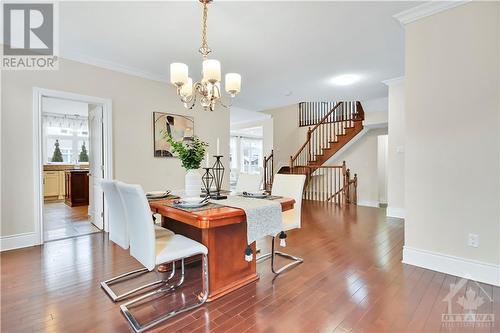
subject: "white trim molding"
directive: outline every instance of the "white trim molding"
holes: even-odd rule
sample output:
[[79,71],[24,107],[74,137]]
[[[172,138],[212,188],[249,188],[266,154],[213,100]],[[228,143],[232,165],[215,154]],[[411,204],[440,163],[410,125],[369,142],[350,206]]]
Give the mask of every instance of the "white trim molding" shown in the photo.
[[388,206],[386,212],[386,216],[391,217],[405,219],[405,208],[393,207]]
[[389,86],[396,84],[398,84],[404,82],[405,77],[403,76],[399,77],[397,77],[389,79],[382,81],[381,82],[386,85]]
[[427,2],[417,6],[393,15],[394,18],[399,21],[401,25],[405,25],[446,10],[454,8],[467,3],[472,0],[458,1],[433,1]]
[[[36,241],[35,245],[43,243],[43,167],[41,150],[42,148],[41,113],[42,97],[50,97],[87,103],[101,105],[103,109],[103,123],[104,173],[104,179],[113,179],[113,160],[112,129],[112,103],[111,99],[78,94],[70,92],[45,89],[43,88],[33,87],[33,153],[34,197],[35,227],[34,225]],[[107,205],[104,205],[104,231],[108,231],[108,218],[109,214]]]
[[33,246],[37,245],[39,244],[39,240],[38,236],[36,232],[27,232],[29,233],[24,233],[0,237],[0,251],[4,251]]
[[359,206],[371,207],[380,208],[379,203],[378,201],[366,200],[360,200],[355,203]]
[[462,258],[441,253],[404,246],[403,251],[403,263],[420,267],[472,280],[498,286],[500,286],[500,265],[491,264],[469,259]]
[[114,62],[81,54],[65,53],[67,54],[62,55],[61,58],[70,60],[114,71],[155,81],[166,83],[170,83],[170,81],[165,77],[161,75],[147,71],[142,70],[134,67],[124,65]]

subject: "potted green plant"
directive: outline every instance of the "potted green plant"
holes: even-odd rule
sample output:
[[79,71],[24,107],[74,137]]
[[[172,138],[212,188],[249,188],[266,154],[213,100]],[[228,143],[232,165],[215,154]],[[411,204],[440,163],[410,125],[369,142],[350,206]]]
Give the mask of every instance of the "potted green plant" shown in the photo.
[[208,144],[204,142],[195,136],[178,141],[174,140],[168,133],[165,137],[172,148],[172,153],[177,154],[180,160],[182,165],[187,171],[185,178],[185,189],[186,195],[191,196],[198,195],[201,190],[201,177],[198,171],[204,156]]

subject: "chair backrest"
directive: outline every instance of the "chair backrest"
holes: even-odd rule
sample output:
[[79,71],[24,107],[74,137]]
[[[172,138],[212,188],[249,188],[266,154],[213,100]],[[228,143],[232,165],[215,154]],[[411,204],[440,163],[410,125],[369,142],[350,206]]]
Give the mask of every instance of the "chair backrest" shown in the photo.
[[124,249],[128,249],[129,247],[128,228],[124,206],[116,185],[116,181],[106,180],[101,180],[100,184],[103,190],[109,214],[109,239]]
[[283,221],[288,229],[301,227],[301,212],[303,191],[306,178],[307,177],[304,175],[275,174],[272,186],[272,195],[287,197],[295,199],[294,209],[285,212]]
[[130,254],[140,262],[144,266],[150,270],[154,269],[156,260],[155,253],[155,235],[154,226],[151,217],[151,211],[144,192],[140,185],[131,185],[117,182],[116,185],[120,194],[125,210],[127,216],[130,246]]
[[242,191],[252,192],[259,191],[261,187],[262,176],[260,174],[256,174],[240,173],[236,184],[236,192],[244,192]]

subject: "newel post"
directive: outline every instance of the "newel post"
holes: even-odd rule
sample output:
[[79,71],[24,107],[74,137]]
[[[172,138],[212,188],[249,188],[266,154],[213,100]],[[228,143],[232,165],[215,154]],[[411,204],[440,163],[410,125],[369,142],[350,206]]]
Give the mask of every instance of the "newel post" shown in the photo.
[[345,195],[346,199],[346,203],[350,203],[350,169],[347,169],[346,171],[346,175],[344,181],[344,187],[346,192]]
[[311,136],[312,130],[311,132],[311,127],[309,127],[308,130],[307,134],[308,150],[308,163],[312,160],[311,155]]
[[357,174],[355,174],[354,177],[354,192],[353,203],[356,204],[357,204]]

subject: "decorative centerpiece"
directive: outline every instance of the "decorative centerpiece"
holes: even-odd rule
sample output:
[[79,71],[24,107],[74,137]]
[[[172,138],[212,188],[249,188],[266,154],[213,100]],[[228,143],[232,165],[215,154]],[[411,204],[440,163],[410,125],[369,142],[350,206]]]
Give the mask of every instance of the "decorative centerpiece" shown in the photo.
[[196,136],[185,138],[181,141],[175,141],[171,136],[167,135],[165,137],[171,146],[173,153],[177,154],[183,166],[187,172],[185,178],[185,194],[188,196],[194,196],[199,195],[202,183],[200,174],[199,174],[198,170],[204,157],[204,154],[208,144],[202,141]]

